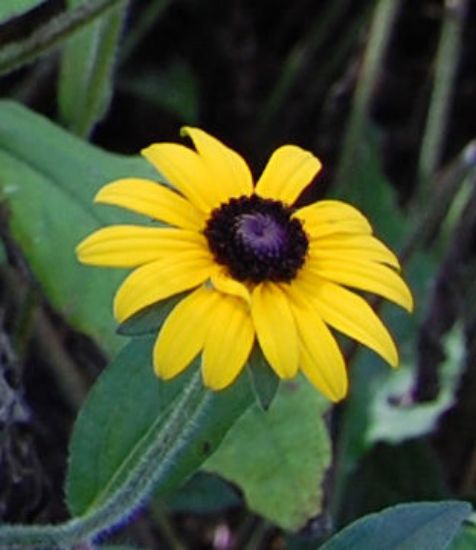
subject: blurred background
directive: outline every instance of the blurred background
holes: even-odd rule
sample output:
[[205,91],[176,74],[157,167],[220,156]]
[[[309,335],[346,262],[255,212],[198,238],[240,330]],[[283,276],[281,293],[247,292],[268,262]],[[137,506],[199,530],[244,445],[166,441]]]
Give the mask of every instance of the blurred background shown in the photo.
[[[369,216],[378,235],[399,251],[418,303],[414,320],[384,310],[402,348],[403,375],[391,383],[365,354],[348,347],[354,381],[352,396],[328,418],[337,460],[327,479],[324,511],[298,535],[290,537],[246,510],[238,490],[202,473],[175,501],[157,503],[139,515],[126,535],[146,548],[306,548],[333,527],[397,502],[457,497],[474,500],[476,484],[476,217],[475,167],[476,163],[476,2],[472,0],[299,0],[290,3],[279,0],[178,0],[65,2],[26,0],[15,15],[0,7],[0,97],[18,102],[107,151],[132,155],[154,141],[178,141],[181,125],[198,125],[244,155],[256,177],[274,148],[290,142],[311,150],[323,161],[324,171],[300,200],[335,197],[351,201]],[[69,434],[80,403],[105,364],[105,354],[89,339],[72,329],[45,297],[9,229],[8,216],[3,208],[0,219],[4,253],[0,273],[0,519],[7,521],[57,521],[68,515],[61,497]]]

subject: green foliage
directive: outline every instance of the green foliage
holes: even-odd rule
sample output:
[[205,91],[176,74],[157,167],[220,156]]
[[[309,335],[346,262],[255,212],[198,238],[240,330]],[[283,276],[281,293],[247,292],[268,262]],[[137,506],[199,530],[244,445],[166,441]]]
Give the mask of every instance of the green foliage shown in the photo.
[[[108,367],[91,391],[77,420],[71,442],[69,468],[67,482],[67,501],[73,515],[82,515],[98,507],[112,495],[146,456],[148,449],[162,441],[165,449],[170,444],[186,450],[171,461],[170,451],[164,457],[163,463],[156,463],[156,469],[161,468],[160,487],[161,494],[174,489],[193,473],[217,446],[230,427],[252,401],[246,380],[236,384],[229,390],[217,393],[203,390],[207,403],[199,418],[194,418],[194,412],[179,404],[183,393],[196,369],[188,369],[187,373],[172,382],[162,382],[152,373],[151,362],[153,338],[137,338],[130,343]],[[172,436],[167,432],[169,419],[175,409],[182,417],[182,421]],[[191,427],[194,435],[193,440],[184,436]]]
[[3,0],[0,4],[0,24],[4,23],[15,17],[22,15],[35,8],[41,4],[45,2],[45,0]]
[[308,519],[318,514],[322,506],[322,482],[330,462],[331,451],[327,428],[322,418],[329,404],[302,378],[290,383],[282,384],[276,398],[265,413],[257,403],[236,423],[217,451],[204,465],[205,470],[217,473],[240,486],[250,509],[288,530],[296,530],[304,525]]
[[111,312],[112,297],[123,274],[117,269],[108,273],[80,265],[73,251],[82,238],[102,225],[119,221],[132,221],[138,218],[123,211],[118,217],[116,209],[94,206],[93,196],[107,182],[120,177],[133,176],[157,178],[157,174],[141,158],[120,156],[105,152],[74,137],[42,117],[15,103],[4,101],[0,103],[0,192],[8,208],[11,231],[51,303],[78,329],[95,338],[109,351],[117,349],[119,340],[114,333],[114,323]]
[[[138,501],[126,499],[124,509],[101,516],[114,495],[138,489],[125,483],[136,473],[148,472],[138,480],[151,493],[150,479],[159,483],[157,502],[174,510],[205,514],[240,502],[229,484],[204,472],[187,483],[174,499],[175,491],[201,465],[238,485],[250,509],[285,529],[294,530],[324,511],[310,527],[315,534],[330,516],[337,525],[398,502],[445,500],[469,473],[466,431],[471,428],[471,370],[466,373],[464,390],[456,394],[464,357],[471,363],[474,320],[471,309],[475,289],[457,280],[473,250],[458,256],[450,276],[443,269],[461,240],[455,228],[466,215],[475,175],[444,189],[455,161],[440,169],[440,159],[463,147],[470,134],[458,116],[450,123],[457,71],[470,82],[458,43],[464,26],[471,18],[468,0],[429,23],[426,13],[416,16],[434,38],[441,23],[440,53],[432,52],[432,44],[418,52],[405,30],[415,10],[399,1],[365,2],[349,11],[351,0],[319,3],[310,10],[296,4],[283,18],[243,5],[233,11],[204,9],[199,2],[183,2],[159,30],[157,21],[171,0],[129,3],[125,0],[66,0],[38,12],[38,26],[14,19],[43,4],[45,0],[0,0],[0,19],[7,42],[0,50],[0,73],[24,69],[4,83],[20,100],[50,113],[56,103],[61,124],[78,136],[87,137],[106,113],[114,90],[113,71],[119,58],[126,68],[118,83],[118,105],[132,107],[131,113],[114,115],[100,138],[109,140],[120,118],[136,122],[113,142],[127,147],[156,131],[170,133],[179,120],[222,131],[250,153],[251,160],[261,162],[264,148],[287,141],[323,145],[324,156],[342,153],[340,165],[332,166],[336,198],[347,200],[367,214],[377,235],[404,256],[404,272],[416,299],[416,316],[409,317],[393,306],[382,308],[385,320],[395,338],[402,357],[400,371],[391,371],[371,351],[347,347],[351,396],[338,408],[333,427],[335,458],[326,509],[322,510],[322,484],[331,460],[331,446],[324,419],[328,405],[303,379],[280,385],[257,348],[239,382],[224,393],[213,394],[198,384],[198,360],[179,378],[164,384],[153,375],[151,352],[156,333],[182,294],[140,311],[117,329],[121,335],[137,336],[107,368],[93,388],[75,426],[67,483],[67,504],[78,517],[54,526],[1,526],[0,547],[12,547],[6,541],[24,541],[13,547],[78,547],[134,510]],[[104,224],[138,220],[136,215],[91,203],[96,191],[108,181],[129,175],[157,179],[155,171],[140,158],[109,154],[74,137],[42,117],[14,103],[0,102],[0,188],[3,232],[7,246],[5,270],[13,252],[23,256],[48,303],[76,328],[96,339],[107,352],[114,352],[124,340],[115,336],[110,302],[125,272],[84,267],[77,262],[73,249],[83,237]],[[456,502],[425,503],[398,506],[360,519],[327,542],[322,549],[470,550],[476,547],[476,529],[472,523],[458,531],[470,508]],[[413,403],[421,311],[430,310],[440,328],[432,338],[446,357],[437,367],[441,391],[432,402]],[[390,164],[407,157],[405,193],[413,192],[415,206],[403,214],[382,167],[382,136]],[[443,413],[456,406],[438,435],[451,442],[451,461],[423,437],[434,432]],[[427,299],[435,274],[451,288],[458,305]],[[474,165],[474,142],[459,157],[466,176]],[[409,80],[401,78],[409,53],[419,61]],[[118,48],[127,5],[133,6],[126,31],[126,47]],[[424,255],[418,249],[437,234],[437,246]],[[227,524],[240,542],[250,517],[239,527]],[[423,83],[409,103],[408,91],[420,75]],[[356,91],[348,113],[341,106],[351,89]],[[9,336],[8,302],[0,337]],[[254,531],[244,546],[264,546]],[[423,342],[418,352],[433,370]],[[378,136],[370,122],[371,111],[380,126]],[[337,28],[345,31],[330,49]],[[58,57],[41,57],[61,47]],[[453,318],[463,319],[449,333]],[[126,550],[132,546],[98,546]]]
[[377,236],[383,239],[393,247],[400,247],[405,239],[409,226],[405,221],[403,213],[399,210],[393,190],[390,183],[383,173],[377,136],[375,129],[369,125],[365,125],[364,133],[359,144],[358,152],[351,173],[351,179],[345,182],[345,186],[337,198],[341,200],[346,200],[361,210],[368,216]]
[[474,550],[476,547],[476,525],[473,523],[464,526],[450,545],[449,550]]
[[[120,34],[127,7],[127,2],[120,2],[67,41],[62,53],[58,87],[58,101],[60,118],[63,124],[75,133],[84,136],[88,135],[96,122],[102,118],[108,108],[112,93],[112,86],[113,66],[117,56],[116,52]],[[84,0],[67,0],[68,7],[73,8],[81,4]]]
[[[416,366],[415,354],[419,327],[419,317],[426,307],[431,281],[437,268],[436,254],[418,253],[405,265],[405,274],[415,297],[416,313],[410,317],[404,315],[393,306],[383,308],[384,314],[399,346],[401,357],[401,368],[395,372],[384,369],[381,361],[366,350],[359,350],[350,369],[351,393],[344,407],[338,449],[339,455],[334,506],[342,511],[351,507],[348,497],[359,491],[363,493],[354,505],[353,517],[362,514],[373,497],[378,497],[374,504],[387,505],[397,501],[417,499],[419,495],[408,490],[404,480],[414,476],[401,476],[399,483],[392,482],[392,471],[400,472],[402,454],[397,447],[387,455],[387,473],[381,472],[363,456],[372,449],[377,442],[384,441],[395,443],[425,435],[434,431],[442,414],[455,403],[455,394],[463,365],[464,341],[461,327],[457,326],[450,332],[442,344],[446,358],[438,368],[441,390],[435,400],[419,404],[406,403],[415,384]],[[366,124],[349,181],[344,190],[345,198],[363,210],[369,217],[377,235],[383,236],[392,248],[404,250],[412,238],[421,236],[416,245],[421,246],[422,224],[424,217],[404,215],[399,209],[390,183],[383,172],[376,133]],[[434,497],[439,493],[434,483],[442,472],[434,472],[432,459],[429,455],[416,460],[419,478],[427,480],[428,493],[435,487]],[[431,212],[441,205],[431,202],[441,200],[436,196],[429,198],[426,211]],[[361,478],[362,468],[367,468],[365,477]],[[377,470],[380,483],[374,484]],[[432,226],[430,231],[434,233],[438,226]]]
[[401,505],[364,517],[347,527],[323,545],[319,550],[444,550],[459,531],[461,524],[471,511],[470,505],[464,502],[444,501],[437,503],[422,503]]
[[[393,191],[383,172],[375,132],[366,125],[366,131],[359,146],[351,174],[352,178],[343,188],[344,196],[338,196],[360,208],[368,216],[376,235],[393,248],[402,248],[408,228],[403,215],[398,208]],[[366,438],[369,419],[377,390],[388,377],[392,377],[395,373],[384,367],[383,361],[367,350],[359,348],[353,360],[349,371],[350,381],[350,394],[344,406],[338,445],[338,450],[341,454],[337,474],[337,488],[341,483],[345,485],[345,478],[351,473],[359,459],[369,447],[369,442]],[[416,321],[393,306],[383,308],[384,314],[397,342],[406,342],[406,349],[400,348],[400,355],[404,357],[412,352],[410,346],[414,345]],[[417,288],[412,275],[410,286],[416,298],[416,310],[420,307],[420,294],[417,290],[420,284],[421,276],[429,274],[427,269],[422,273],[418,273]],[[338,502],[342,496],[338,488],[334,497]]]
[[248,370],[251,380],[252,387],[255,393],[257,401],[265,411],[269,408],[279,388],[279,379],[269,365],[264,357],[262,352],[259,346],[255,346],[248,362]]
[[[131,175],[157,177],[141,159],[108,154],[73,137],[42,118],[17,105],[6,102],[0,105],[1,187],[11,213],[11,229],[51,302],[80,329],[96,338],[110,350],[117,346],[110,309],[111,300],[119,278],[114,271],[110,275],[79,265],[74,255],[74,248],[83,237],[98,226],[120,220],[136,218],[106,207],[93,206],[92,199],[97,190],[108,180]],[[157,398],[157,388],[161,386],[152,373],[150,349],[141,340],[132,356],[130,348],[110,367],[98,383],[79,419],[72,444],[72,454],[68,485],[68,497],[71,508],[77,514],[86,510],[98,499],[103,499],[110,489],[109,483],[127,455],[158,413],[176,394],[172,388],[176,382],[167,385],[167,397]],[[288,464],[302,475],[316,481],[302,483],[307,489],[312,487],[311,496],[303,495],[305,507],[296,506],[292,512],[276,512],[279,521],[290,528],[295,527],[318,509],[321,496],[319,481],[328,464],[330,449],[324,425],[317,420],[323,411],[321,400],[312,389],[299,388],[295,393],[283,393],[280,406],[269,410],[269,421],[262,411],[252,413],[267,423],[277,414],[274,439],[288,449],[288,455],[295,453],[293,437],[307,438],[301,452],[306,454],[307,470],[294,463]],[[254,438],[253,453],[266,455],[271,434],[266,424],[261,426],[267,437],[261,439],[250,421],[250,436],[241,430],[229,439],[232,445],[234,438],[250,441]],[[291,423],[286,430],[277,423],[291,420],[296,413],[290,411],[299,405],[301,419],[298,432]],[[259,490],[257,508],[271,511],[274,505],[260,502]],[[317,450],[321,467],[316,469],[316,460],[312,453]],[[130,378],[115,378],[116,373],[126,373]],[[252,489],[250,500],[252,507],[255,499]],[[95,463],[99,456],[105,463]],[[221,394],[220,401],[226,398],[226,392]],[[224,411],[216,416],[226,418]],[[105,420],[115,418],[113,425]],[[125,357],[130,364],[124,367]],[[223,408],[233,412],[232,406]],[[113,405],[118,416],[112,414]],[[314,439],[314,446],[306,445]],[[111,430],[100,433],[93,430]],[[230,478],[235,477],[231,467]],[[184,478],[178,475],[177,483]],[[305,425],[310,432],[304,433]]]
[[368,442],[385,441],[397,443],[409,438],[414,438],[427,434],[435,429],[442,414],[455,404],[455,396],[461,374],[464,352],[463,336],[461,326],[456,325],[444,340],[445,359],[439,368],[441,389],[436,399],[429,402],[406,405],[398,401],[404,401],[405,395],[410,395],[414,382],[413,372],[409,365],[403,365],[399,371],[395,373],[384,382],[377,391],[372,407],[368,425]]
[[417,439],[394,445],[381,443],[374,446],[361,458],[346,483],[345,496],[341,503],[337,526],[342,526],[363,516],[400,503],[444,500],[451,497],[448,488],[445,483],[442,468],[434,451],[428,442]]
[[[451,375],[442,381],[443,391],[436,402],[413,407],[398,406],[393,403],[405,397],[403,389],[408,390],[414,381],[416,365],[415,354],[419,317],[424,309],[429,290],[428,282],[435,272],[436,260],[431,254],[418,253],[404,267],[404,273],[415,299],[415,313],[410,317],[394,305],[385,305],[382,309],[384,317],[398,345],[401,358],[400,370],[395,372],[383,367],[383,362],[373,354],[360,348],[352,361],[350,395],[345,405],[341,432],[342,472],[344,477],[351,472],[362,455],[378,440],[399,441],[411,436],[429,433],[435,426],[437,420],[450,401],[455,388],[456,377]],[[362,210],[368,216],[377,236],[389,244],[392,249],[403,250],[412,233],[418,226],[421,220],[406,216],[398,206],[395,193],[383,170],[377,132],[367,121],[363,128],[350,179],[343,188],[344,198]],[[447,366],[459,372],[458,351],[453,345],[448,350],[452,353]],[[399,424],[400,433],[387,423],[390,418]],[[418,425],[412,421],[418,418]]]
[[117,330],[119,334],[131,336],[135,336],[157,332],[165,320],[168,315],[177,303],[181,301],[186,293],[180,293],[151,306],[144,308],[119,325]]
[[76,9],[66,10],[51,18],[17,41],[11,41],[0,49],[0,74],[6,74],[31,63],[46,55],[59,46],[72,34],[82,27],[87,25],[121,0],[90,0],[79,5]]

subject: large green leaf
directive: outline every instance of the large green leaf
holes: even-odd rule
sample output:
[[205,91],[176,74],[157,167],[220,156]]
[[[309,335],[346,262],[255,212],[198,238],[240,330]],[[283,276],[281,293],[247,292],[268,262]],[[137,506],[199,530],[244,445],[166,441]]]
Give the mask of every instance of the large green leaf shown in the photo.
[[13,18],[23,14],[33,9],[46,1],[44,0],[3,0],[0,4],[0,24],[5,22]]
[[112,296],[123,274],[117,270],[107,271],[80,265],[76,260],[74,249],[81,239],[97,227],[113,222],[134,220],[138,217],[108,207],[94,206],[92,200],[98,189],[110,180],[128,176],[157,177],[152,168],[140,157],[127,157],[109,153],[85,143],[56,126],[43,117],[13,102],[0,101],[0,192],[9,209],[11,230],[27,259],[32,270],[50,301],[74,326],[97,339],[109,351],[117,349],[119,339],[114,333],[114,323],[111,312]]
[[397,506],[387,509],[382,512],[364,517],[347,527],[322,546],[319,550],[444,550],[459,531],[462,523],[472,510],[468,503],[452,501],[444,501],[437,503],[415,503]]
[[[58,101],[60,117],[64,125],[74,132],[80,135],[88,135],[96,122],[101,119],[109,105],[112,89],[113,66],[117,57],[116,52],[121,29],[127,6],[127,1],[123,1],[69,39],[62,53],[58,86]],[[84,0],[68,0],[67,4],[71,9],[85,2]]]
[[264,411],[257,403],[236,423],[217,451],[204,465],[205,470],[217,473],[240,486],[244,493],[248,506],[254,511],[264,516],[285,529],[295,530],[303,526],[309,518],[320,513],[322,502],[322,480],[329,465],[331,452],[330,443],[323,416],[329,404],[302,378],[294,382],[283,384],[268,410]]
[[[183,375],[173,381],[164,382],[155,377],[151,364],[153,337],[135,338],[107,368],[91,391],[78,417],[71,442],[69,469],[67,479],[67,502],[74,515],[81,515],[103,503],[118,488],[128,475],[140,462],[150,444],[160,440],[163,429],[171,412],[177,409],[184,388],[189,382],[196,369],[191,368]],[[198,468],[203,461],[213,452],[233,423],[251,403],[252,397],[246,377],[242,376],[230,389],[215,393],[205,389],[207,407],[198,419],[188,416],[187,410],[181,411],[185,416],[183,424],[173,436],[179,447],[185,447],[185,452],[166,463],[166,476],[160,481],[159,494],[172,491]],[[191,423],[195,423],[195,431],[193,440],[184,440],[183,432],[187,431]]]

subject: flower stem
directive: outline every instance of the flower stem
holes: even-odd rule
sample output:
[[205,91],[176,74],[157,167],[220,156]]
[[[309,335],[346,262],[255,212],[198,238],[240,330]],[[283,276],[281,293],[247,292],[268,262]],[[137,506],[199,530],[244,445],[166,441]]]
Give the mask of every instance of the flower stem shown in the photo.
[[90,0],[82,3],[75,8],[62,13],[47,22],[34,31],[31,35],[20,41],[4,46],[0,51],[0,74],[5,74],[17,69],[26,64],[32,62],[58,45],[74,32],[83,27],[102,14],[121,0]]
[[213,393],[204,388],[198,371],[185,388],[178,402],[165,422],[160,418],[151,427],[147,435],[148,447],[124,481],[113,493],[82,516],[57,525],[27,526],[4,525],[0,529],[0,547],[4,549],[32,548],[36,549],[71,548],[74,544],[92,541],[100,534],[125,521],[139,507],[143,504],[148,496],[158,483],[165,480],[170,468],[177,460],[200,427],[200,419],[207,409],[212,399]]

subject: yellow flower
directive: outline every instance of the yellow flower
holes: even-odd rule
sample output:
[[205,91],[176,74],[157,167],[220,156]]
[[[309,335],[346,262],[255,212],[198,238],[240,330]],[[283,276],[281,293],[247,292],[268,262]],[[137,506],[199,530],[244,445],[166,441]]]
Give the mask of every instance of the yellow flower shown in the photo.
[[310,153],[294,145],[284,145],[274,152],[256,185],[242,157],[202,130],[188,127],[182,131],[194,142],[196,151],[179,144],[160,143],[149,146],[141,152],[166,178],[173,188],[146,179],[130,178],[115,181],[102,188],[95,198],[96,202],[123,207],[164,223],[160,226],[117,225],[100,229],[81,242],[76,251],[80,261],[92,265],[135,268],[122,284],[115,297],[114,314],[119,323],[145,308],[184,291],[190,291],[171,311],[160,330],[153,351],[154,370],[160,378],[169,379],[179,374],[200,354],[204,384],[215,391],[229,386],[241,372],[255,343],[259,345],[269,365],[281,379],[291,379],[300,370],[328,398],[336,402],[346,396],[348,381],[344,359],[329,326],[367,346],[393,366],[398,364],[398,354],[390,334],[365,299],[345,287],[372,292],[411,310],[413,305],[410,291],[398,273],[399,263],[395,255],[373,235],[368,221],[359,211],[346,203],[334,200],[323,200],[301,208],[294,208],[293,204],[319,171],[322,163]]

